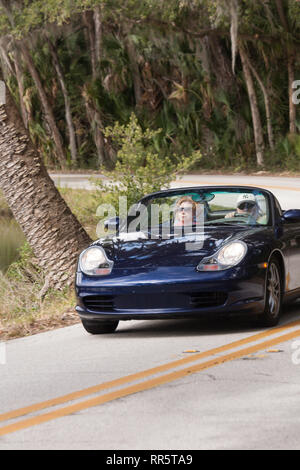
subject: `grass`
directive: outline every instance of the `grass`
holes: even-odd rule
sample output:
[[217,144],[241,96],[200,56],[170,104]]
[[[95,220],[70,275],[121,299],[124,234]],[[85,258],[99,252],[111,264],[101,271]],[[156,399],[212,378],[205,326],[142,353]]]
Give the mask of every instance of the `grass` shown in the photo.
[[74,311],[75,297],[73,290],[68,288],[61,292],[50,290],[43,301],[40,296],[40,292],[44,284],[44,274],[37,265],[36,260],[27,242],[19,249],[19,256],[18,260],[12,263],[5,274],[0,271],[0,337],[5,340],[22,336],[31,335],[40,332],[66,325],[73,324],[78,322],[78,318]]
[[[33,254],[18,225],[12,217],[4,198],[0,192],[0,214],[6,214],[6,217],[0,217],[0,339],[5,340],[34,334],[39,332],[74,324],[79,322],[79,318],[75,312],[74,306],[76,302],[73,288],[59,292],[50,290],[42,301],[39,295],[44,283],[44,275],[39,268]],[[96,215],[96,210],[99,203],[97,192],[67,188],[59,190],[73,212],[92,238],[96,239],[96,227],[99,219]]]
[[12,215],[11,210],[10,210],[8,205],[0,190],[0,217],[12,217]]
[[89,191],[81,189],[59,188],[61,194],[71,209],[73,213],[84,227],[93,240],[97,238],[96,232],[96,228],[100,218],[96,216],[96,212],[98,205],[102,202],[99,200],[98,191]]
[[19,337],[26,336],[56,328],[73,324],[78,323],[79,319],[74,310],[75,300],[75,296],[72,290],[68,289],[63,292],[49,292],[45,300],[41,301],[38,288],[42,286],[38,283],[34,284],[30,281],[16,281],[4,275],[0,271],[0,297],[1,301],[0,312],[0,333],[1,339],[6,340]]
[[23,245],[25,241],[25,238],[20,228],[14,219],[6,217],[0,217],[0,271],[5,272],[8,267],[12,263],[17,260],[18,256],[18,251],[19,247]]

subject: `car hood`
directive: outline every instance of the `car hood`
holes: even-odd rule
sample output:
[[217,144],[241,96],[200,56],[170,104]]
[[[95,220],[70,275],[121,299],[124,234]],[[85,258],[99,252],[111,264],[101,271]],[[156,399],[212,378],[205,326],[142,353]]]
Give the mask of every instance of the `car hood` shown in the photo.
[[114,262],[116,268],[135,268],[140,267],[147,268],[151,268],[159,266],[194,266],[198,263],[205,257],[212,255],[218,251],[223,245],[231,241],[240,239],[250,244],[254,242],[253,237],[256,241],[259,233],[267,229],[264,227],[257,227],[251,228],[247,227],[223,226],[221,227],[205,227],[205,231],[188,235],[181,237],[166,239],[148,239],[143,232],[127,233],[121,234],[117,237],[101,239],[94,243],[95,244],[104,247],[108,257]]

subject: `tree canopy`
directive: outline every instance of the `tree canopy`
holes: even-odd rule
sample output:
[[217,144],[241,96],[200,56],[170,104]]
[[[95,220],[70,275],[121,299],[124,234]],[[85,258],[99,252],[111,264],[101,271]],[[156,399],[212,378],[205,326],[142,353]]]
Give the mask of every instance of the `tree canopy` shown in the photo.
[[286,169],[300,169],[299,110],[293,101],[293,83],[300,78],[299,44],[300,40],[300,2],[295,0],[168,0],[49,0],[0,0],[0,59],[7,82],[19,105],[23,120],[48,166],[99,168],[104,165],[110,169],[115,165],[117,152],[113,139],[106,137],[105,128],[116,123],[127,124],[133,111],[143,129],[162,130],[153,141],[160,158],[169,158],[174,154],[187,156],[199,149],[202,153],[201,166],[205,168],[229,167],[238,169],[259,166]]

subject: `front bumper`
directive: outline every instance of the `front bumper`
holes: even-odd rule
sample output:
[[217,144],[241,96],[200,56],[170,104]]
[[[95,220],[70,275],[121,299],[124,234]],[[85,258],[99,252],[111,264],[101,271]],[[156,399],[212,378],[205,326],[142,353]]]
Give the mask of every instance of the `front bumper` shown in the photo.
[[113,276],[108,276],[104,278],[93,278],[77,272],[76,281],[76,291],[78,303],[76,307],[76,311],[82,319],[97,320],[110,320],[163,319],[195,317],[215,314],[220,315],[259,314],[263,312],[265,301],[265,279],[266,271],[256,266],[234,268],[220,272],[199,273],[193,268],[161,268],[139,271],[115,272]]

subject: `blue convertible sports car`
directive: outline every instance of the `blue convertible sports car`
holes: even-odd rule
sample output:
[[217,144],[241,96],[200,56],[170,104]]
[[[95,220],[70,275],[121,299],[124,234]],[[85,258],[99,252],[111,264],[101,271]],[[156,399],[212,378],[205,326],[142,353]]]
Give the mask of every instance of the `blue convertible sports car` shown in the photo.
[[193,317],[205,315],[241,314],[254,315],[266,326],[273,326],[279,322],[283,301],[293,300],[300,296],[300,210],[282,211],[279,203],[272,193],[264,189],[241,186],[196,187],[166,190],[144,197],[126,218],[114,218],[106,221],[107,229],[114,228],[114,233],[107,232],[106,236],[95,242],[80,255],[76,277],[77,311],[86,330],[93,334],[109,333],[115,330],[120,320],[143,319],[163,319]]

